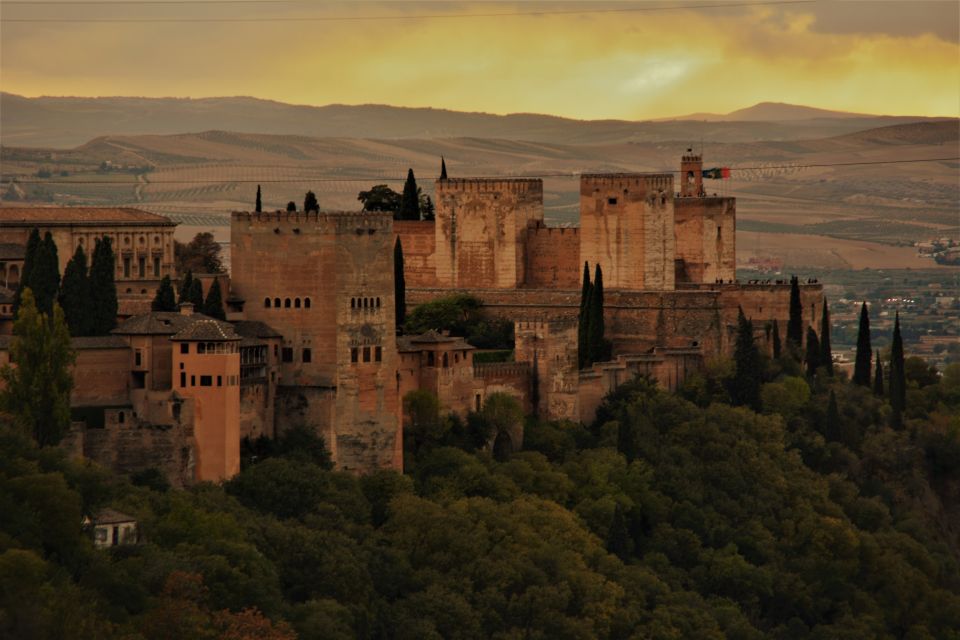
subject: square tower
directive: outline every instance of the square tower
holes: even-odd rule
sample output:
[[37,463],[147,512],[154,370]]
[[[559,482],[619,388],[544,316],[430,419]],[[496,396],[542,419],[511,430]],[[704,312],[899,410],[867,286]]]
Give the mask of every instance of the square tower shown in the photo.
[[673,178],[671,174],[582,174],[580,184],[580,262],[588,261],[592,273],[596,264],[600,264],[603,271],[605,287],[610,289],[633,290],[674,290],[674,205]]

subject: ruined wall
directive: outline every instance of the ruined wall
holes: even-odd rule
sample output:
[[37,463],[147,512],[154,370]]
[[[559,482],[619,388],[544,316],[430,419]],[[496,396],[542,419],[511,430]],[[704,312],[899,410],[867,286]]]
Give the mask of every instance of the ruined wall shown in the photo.
[[[473,367],[474,375],[480,382],[481,407],[487,397],[493,393],[505,393],[518,399],[521,403],[525,415],[529,415],[533,409],[530,402],[531,394],[531,365],[526,362],[506,362],[502,363],[475,363]],[[519,451],[521,443],[511,434],[515,445]]]
[[592,274],[596,264],[602,265],[605,289],[642,290],[672,290],[674,286],[674,208],[673,179],[671,174],[583,174],[580,183],[580,228],[581,244],[579,261],[589,261]]
[[735,279],[736,260],[735,243],[735,198],[696,197],[692,198],[677,198],[674,202],[676,256],[676,282],[681,283],[714,283],[719,279],[726,281]]
[[435,223],[431,221],[405,221],[395,220],[393,224],[395,236],[399,237],[403,248],[405,282],[407,287],[431,287],[436,286],[435,237]]
[[536,409],[539,416],[549,420],[579,420],[578,393],[578,356],[577,323],[574,318],[554,321],[519,321],[515,323],[515,361],[529,363],[531,368],[532,384],[537,385],[539,405]]
[[526,229],[526,249],[525,286],[535,288],[566,289],[577,288],[580,284],[582,264],[580,260],[580,230],[576,228],[553,228],[544,226],[541,222],[535,222]]
[[436,180],[436,230],[435,253],[437,285],[441,287],[462,288],[514,288],[525,283],[525,238],[528,225],[531,221],[543,221],[543,198],[542,181],[538,179],[471,179]]
[[252,440],[262,436],[275,437],[274,417],[275,409],[273,396],[270,392],[270,385],[266,379],[241,382],[239,398],[240,439],[247,438]]
[[129,402],[130,360],[130,351],[127,347],[116,346],[104,348],[76,348],[76,360],[73,372],[74,387],[71,393],[71,406],[82,406],[121,404]]

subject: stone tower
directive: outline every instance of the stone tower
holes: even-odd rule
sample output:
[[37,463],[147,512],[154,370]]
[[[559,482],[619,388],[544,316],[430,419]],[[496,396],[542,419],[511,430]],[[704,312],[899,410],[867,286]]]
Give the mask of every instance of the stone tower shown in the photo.
[[681,180],[680,197],[699,197],[704,195],[702,171],[703,167],[702,156],[698,154],[694,154],[692,150],[688,148],[682,157],[681,166]]
[[674,290],[674,203],[673,178],[671,174],[582,174],[580,184],[580,262],[588,261],[592,273],[596,264],[602,265],[605,288],[628,290]]
[[232,214],[232,290],[244,300],[247,319],[263,321],[283,335],[276,421],[278,430],[300,424],[316,430],[323,435],[338,468],[363,472],[384,468],[402,469],[402,445],[398,415],[393,275],[393,220],[388,213],[276,212]]

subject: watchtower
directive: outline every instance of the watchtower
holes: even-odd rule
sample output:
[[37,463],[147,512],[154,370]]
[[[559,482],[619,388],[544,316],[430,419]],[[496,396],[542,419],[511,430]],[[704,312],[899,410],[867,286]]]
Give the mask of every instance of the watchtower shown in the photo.
[[702,174],[703,166],[702,156],[698,154],[694,154],[692,149],[688,148],[682,157],[681,166],[681,184],[680,197],[701,197],[704,195]]

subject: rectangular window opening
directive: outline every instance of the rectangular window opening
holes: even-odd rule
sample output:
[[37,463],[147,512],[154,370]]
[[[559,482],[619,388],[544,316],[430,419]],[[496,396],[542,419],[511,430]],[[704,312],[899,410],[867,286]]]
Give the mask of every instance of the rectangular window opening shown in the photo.
[[200,375],[200,387],[208,387],[212,386],[212,376],[208,375]]
[[305,363],[310,363],[312,360],[312,354],[310,348],[304,348],[302,351],[302,361]]

